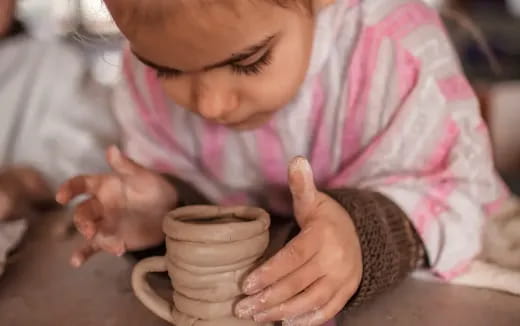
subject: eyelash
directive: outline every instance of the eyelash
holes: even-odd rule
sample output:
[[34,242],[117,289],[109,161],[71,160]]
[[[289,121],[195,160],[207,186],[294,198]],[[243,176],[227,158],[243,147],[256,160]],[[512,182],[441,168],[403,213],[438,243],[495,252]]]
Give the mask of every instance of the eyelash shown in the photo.
[[[230,66],[233,73],[241,75],[247,75],[247,76],[260,74],[265,66],[268,66],[271,62],[272,58],[270,49],[260,58],[255,62],[251,64],[243,66],[244,65],[232,64]],[[157,70],[156,73],[158,78],[167,79],[175,78],[181,76],[182,72],[166,70]]]
[[182,72],[175,71],[171,70],[156,70],[156,74],[158,78],[163,79],[169,79],[178,77],[182,75]]
[[231,65],[231,68],[234,73],[241,75],[247,75],[247,76],[260,74],[265,66],[268,66],[271,62],[272,60],[271,51],[269,50],[260,58],[255,62],[251,64],[245,66],[234,64]]

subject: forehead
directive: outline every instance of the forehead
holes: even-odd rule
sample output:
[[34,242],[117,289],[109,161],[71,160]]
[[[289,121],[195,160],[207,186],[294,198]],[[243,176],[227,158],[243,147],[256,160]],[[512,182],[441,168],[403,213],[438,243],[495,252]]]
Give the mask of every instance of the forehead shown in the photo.
[[107,4],[120,28],[129,40],[134,51],[143,57],[158,64],[174,67],[185,70],[195,69],[229,57],[234,52],[240,51],[281,31],[287,15],[294,15],[294,11],[280,6],[269,0],[110,0],[106,0]]

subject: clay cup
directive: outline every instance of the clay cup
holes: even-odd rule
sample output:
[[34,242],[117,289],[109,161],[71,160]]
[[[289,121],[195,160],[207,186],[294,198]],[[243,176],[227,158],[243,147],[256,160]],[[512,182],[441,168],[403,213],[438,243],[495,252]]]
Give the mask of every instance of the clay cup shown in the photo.
[[[243,296],[241,285],[243,280],[259,263],[269,243],[269,229],[270,219],[268,213],[259,208],[242,207],[189,206],[172,211],[166,216],[163,225],[163,230],[166,236],[167,254],[163,257],[154,257],[143,260],[134,267],[132,278],[132,286],[137,297],[145,306],[158,316],[176,326],[238,326],[259,325],[251,321],[240,320],[234,317],[233,310],[235,305]],[[146,275],[153,272],[168,272],[173,288],[173,299],[171,303],[160,297],[146,281]]]

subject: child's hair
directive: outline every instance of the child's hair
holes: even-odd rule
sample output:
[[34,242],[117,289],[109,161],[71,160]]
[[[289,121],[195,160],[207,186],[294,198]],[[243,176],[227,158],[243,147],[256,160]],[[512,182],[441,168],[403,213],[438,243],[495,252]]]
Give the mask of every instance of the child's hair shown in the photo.
[[279,5],[283,7],[287,7],[298,6],[311,10],[312,8],[312,0],[270,0],[268,1],[274,2]]
[[[132,2],[134,6],[129,14],[131,18],[137,18],[141,20],[145,20],[148,22],[153,21],[157,22],[162,20],[166,14],[167,10],[164,10],[164,6],[173,4],[174,1],[159,1],[137,0],[121,0],[128,4]],[[308,13],[312,13],[313,9],[312,0],[239,0],[242,1],[249,1],[253,2],[258,1],[270,2],[276,5],[286,8],[291,8],[300,9]],[[217,2],[218,0],[175,0],[175,4],[184,5],[197,5],[202,6]],[[149,5],[153,3],[158,6],[155,7]],[[224,4],[225,1],[220,1]]]

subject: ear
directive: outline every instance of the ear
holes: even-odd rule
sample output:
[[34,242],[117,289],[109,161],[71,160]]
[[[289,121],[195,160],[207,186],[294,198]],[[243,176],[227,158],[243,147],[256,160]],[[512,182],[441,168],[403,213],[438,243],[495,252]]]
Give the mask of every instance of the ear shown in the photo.
[[312,1],[314,12],[318,12],[325,7],[330,5],[337,1],[335,0],[312,0]]

